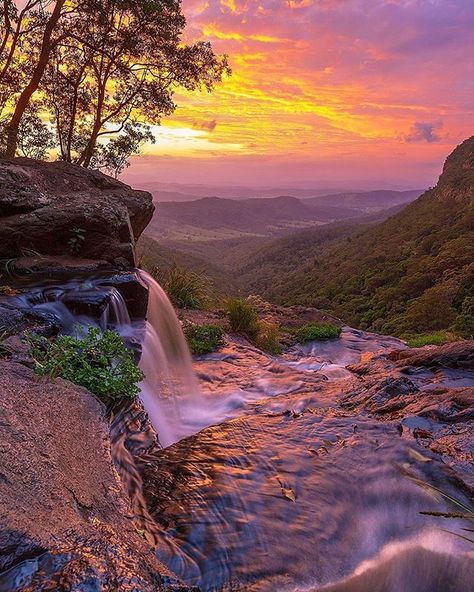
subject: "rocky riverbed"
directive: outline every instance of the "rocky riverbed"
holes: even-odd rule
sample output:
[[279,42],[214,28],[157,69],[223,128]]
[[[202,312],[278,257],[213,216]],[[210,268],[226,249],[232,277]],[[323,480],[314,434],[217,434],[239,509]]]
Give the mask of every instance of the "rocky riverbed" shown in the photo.
[[[148,364],[154,360],[143,337],[147,303],[147,287],[135,269],[134,243],[153,212],[152,197],[99,174],[64,164],[47,164],[21,159],[0,163],[0,230],[5,258],[0,306],[1,343],[0,389],[0,592],[68,590],[76,592],[177,590],[279,592],[329,590],[333,592],[466,592],[473,582],[474,559],[469,531],[474,489],[474,340],[412,350],[399,340],[343,327],[342,339],[296,345],[293,328],[310,321],[340,321],[311,308],[281,308],[254,298],[261,319],[284,326],[284,352],[270,356],[240,337],[228,335],[221,350],[193,361],[200,389],[165,402],[167,411],[159,420],[179,429],[179,440],[163,450],[142,407],[117,416],[111,426],[101,403],[89,392],[60,379],[42,379],[33,373],[30,352],[20,338],[24,329],[50,336],[79,324],[117,328]],[[222,312],[185,314],[187,321],[223,323]],[[159,311],[161,295],[153,305],[171,340],[178,326]],[[32,227],[26,243],[21,233]]]
[[[473,572],[472,549],[443,528],[462,533],[463,521],[423,515],[424,511],[450,512],[437,490],[471,505],[474,484],[473,441],[474,398],[473,341],[411,351],[399,341],[345,328],[341,340],[292,347],[280,357],[268,356],[240,338],[230,338],[222,350],[195,363],[203,393],[199,406],[185,405],[181,410],[191,436],[163,451],[145,455],[140,464],[151,514],[176,544],[177,554],[160,556],[182,578],[207,590],[317,590],[338,580],[337,590],[401,591],[468,589]],[[396,577],[389,576],[394,564],[399,565]],[[418,555],[427,569],[417,570]],[[437,588],[439,578],[446,583],[447,588]]]

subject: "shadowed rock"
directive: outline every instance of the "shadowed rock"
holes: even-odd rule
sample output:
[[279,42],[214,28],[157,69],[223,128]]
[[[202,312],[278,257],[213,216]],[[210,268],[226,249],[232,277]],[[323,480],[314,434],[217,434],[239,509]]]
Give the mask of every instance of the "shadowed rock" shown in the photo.
[[151,196],[148,192],[133,190],[128,186],[99,172],[62,162],[47,163],[24,158],[0,161],[0,258],[17,258],[33,252],[42,255],[64,256],[69,255],[126,266],[135,264],[134,244],[150,220],[154,210]]
[[19,364],[0,361],[0,507],[0,590],[120,590],[124,592],[153,592],[161,590],[165,581],[172,581],[169,572],[156,559],[150,548],[138,534],[130,517],[130,508],[112,464],[108,427],[102,405],[87,391],[62,380],[50,381],[38,378],[31,370]]

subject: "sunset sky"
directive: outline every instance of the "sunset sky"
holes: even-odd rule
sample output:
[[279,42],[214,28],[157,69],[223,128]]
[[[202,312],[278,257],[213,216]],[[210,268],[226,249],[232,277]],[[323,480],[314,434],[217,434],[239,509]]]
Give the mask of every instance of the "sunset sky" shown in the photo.
[[229,54],[233,75],[218,86],[212,94],[198,93],[175,96],[179,107],[173,116],[164,120],[161,128],[156,128],[157,143],[135,159],[123,179],[133,183],[147,181],[255,186],[361,188],[390,187],[424,187],[435,182],[444,158],[456,144],[474,133],[474,0],[183,0],[182,4],[188,23],[187,40],[211,40],[216,52]]

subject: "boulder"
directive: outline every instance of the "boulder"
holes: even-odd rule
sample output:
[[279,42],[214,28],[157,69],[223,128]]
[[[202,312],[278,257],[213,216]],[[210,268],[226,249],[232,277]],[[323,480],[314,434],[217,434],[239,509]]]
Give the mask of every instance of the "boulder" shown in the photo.
[[71,590],[120,590],[124,592],[157,592],[164,589],[186,590],[155,557],[131,519],[130,506],[112,463],[108,426],[103,406],[88,391],[60,379],[52,381],[39,378],[27,367],[12,362],[0,361],[0,544],[0,590],[22,591]]
[[103,261],[123,267],[136,265],[134,244],[152,217],[154,209],[151,193],[134,190],[127,185],[98,171],[89,170],[64,162],[44,162],[23,158],[0,161],[0,259],[21,257],[32,253],[47,256],[70,256]]
[[463,368],[467,370],[474,370],[474,340],[464,340],[445,344],[441,346],[426,346],[422,348],[407,349],[394,351],[387,357],[395,362],[398,367],[425,367],[434,369],[439,368]]

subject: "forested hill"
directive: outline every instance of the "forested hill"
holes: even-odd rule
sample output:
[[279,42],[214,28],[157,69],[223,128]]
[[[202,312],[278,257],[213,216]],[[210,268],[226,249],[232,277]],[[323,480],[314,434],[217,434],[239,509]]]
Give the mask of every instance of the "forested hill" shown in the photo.
[[364,192],[349,192],[325,195],[302,200],[306,204],[314,207],[335,206],[366,211],[378,211],[409,203],[422,194],[423,190],[409,190],[405,191],[383,190],[376,190]]
[[438,184],[401,211],[383,222],[328,243],[311,242],[305,233],[277,240],[247,260],[242,267],[243,278],[250,291],[262,293],[267,298],[284,303],[304,303],[332,311],[351,324],[397,335],[456,327],[466,334],[473,330],[474,294],[474,136],[458,147],[447,160]]
[[356,220],[367,215],[403,205],[419,196],[422,191],[376,191],[356,193],[345,193],[301,199],[289,196],[269,198],[228,199],[216,197],[209,197],[183,202],[157,202],[156,215],[147,231],[148,235],[163,241],[193,242],[207,240],[225,240],[241,237],[276,237],[313,227],[338,221]]

